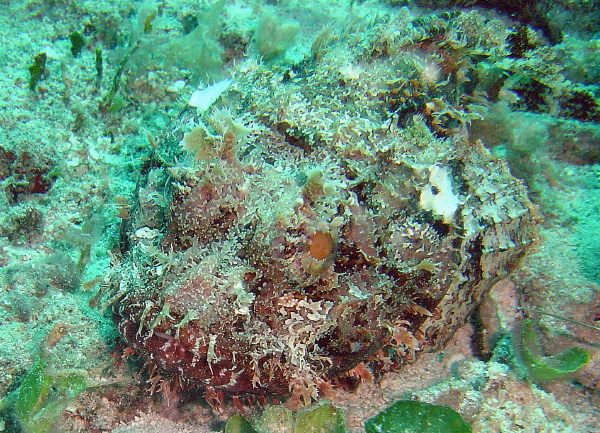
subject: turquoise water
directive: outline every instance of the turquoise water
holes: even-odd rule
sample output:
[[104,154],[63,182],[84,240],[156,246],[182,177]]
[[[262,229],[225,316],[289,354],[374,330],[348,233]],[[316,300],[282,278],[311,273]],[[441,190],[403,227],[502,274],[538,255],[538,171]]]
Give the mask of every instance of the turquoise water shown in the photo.
[[293,411],[325,398],[340,409],[349,432],[364,432],[364,422],[397,400],[410,399],[454,408],[477,432],[596,432],[598,425],[598,347],[600,336],[600,171],[598,2],[388,1],[223,1],[209,2],[5,1],[1,5],[0,163],[0,431],[183,431],[222,431],[229,416],[239,412],[250,418],[269,403],[283,403]]

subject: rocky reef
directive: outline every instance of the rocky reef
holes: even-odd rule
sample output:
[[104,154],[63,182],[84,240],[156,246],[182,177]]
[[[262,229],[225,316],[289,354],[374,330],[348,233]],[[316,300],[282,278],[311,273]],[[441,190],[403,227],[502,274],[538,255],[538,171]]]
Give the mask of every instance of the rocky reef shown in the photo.
[[468,139],[466,118],[448,138],[419,115],[387,118],[390,61],[386,58],[374,63],[344,64],[333,50],[308,67],[282,70],[250,62],[238,67],[229,87],[222,85],[213,108],[186,109],[154,143],[156,149],[141,173],[135,199],[124,218],[121,246],[101,292],[104,306],[110,309],[123,340],[156,367],[152,370],[181,384],[198,383],[213,391],[262,394],[304,403],[317,398],[321,390],[401,368],[405,363],[415,361],[421,352],[442,347],[469,316],[491,286],[512,271],[536,239],[537,214],[521,181],[514,178],[503,161],[492,158],[482,144]]

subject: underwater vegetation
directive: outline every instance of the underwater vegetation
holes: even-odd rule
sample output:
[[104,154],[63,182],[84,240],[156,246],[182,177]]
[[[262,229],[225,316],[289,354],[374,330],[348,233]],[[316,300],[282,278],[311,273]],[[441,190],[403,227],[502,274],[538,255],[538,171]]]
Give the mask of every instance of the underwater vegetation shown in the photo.
[[48,362],[38,359],[27,373],[19,388],[0,402],[0,408],[5,410],[10,409],[13,417],[23,433],[45,433],[50,431],[68,404],[82,391],[90,386],[86,373],[78,371],[64,371],[53,373],[48,368]]
[[343,413],[331,404],[323,401],[319,403],[295,413],[282,406],[268,406],[259,417],[254,418],[250,421],[239,415],[235,415],[230,418],[227,423],[224,430],[225,433],[346,433],[345,422]]
[[450,408],[417,401],[406,400],[396,402],[375,416],[369,419],[365,423],[365,433],[471,433],[472,430],[469,424],[463,420],[459,414]]
[[[224,429],[226,433],[347,433],[342,412],[329,403],[322,401],[295,414],[282,406],[268,406],[260,416],[250,421],[239,415],[232,416],[228,421]],[[410,400],[402,400],[396,402],[368,420],[364,424],[366,433],[471,433],[472,429],[468,423],[464,421],[458,413],[448,407]]]
[[528,319],[523,322],[519,335],[521,340],[517,348],[517,354],[529,378],[533,381],[544,381],[558,379],[575,372],[590,361],[590,355],[588,351],[578,346],[574,346],[551,356],[543,356],[540,342],[538,337],[535,332],[534,324],[532,320]]

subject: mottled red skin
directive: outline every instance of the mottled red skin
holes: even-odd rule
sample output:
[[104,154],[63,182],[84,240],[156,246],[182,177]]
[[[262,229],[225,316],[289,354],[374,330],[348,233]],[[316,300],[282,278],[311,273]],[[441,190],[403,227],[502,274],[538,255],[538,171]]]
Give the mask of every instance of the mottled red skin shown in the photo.
[[157,366],[165,371],[178,374],[182,377],[198,381],[202,383],[209,383],[213,386],[232,392],[250,392],[280,395],[285,394],[288,390],[273,388],[265,389],[254,386],[248,380],[238,380],[235,386],[228,386],[234,373],[235,369],[231,362],[227,360],[212,363],[208,363],[205,357],[196,356],[177,338],[170,338],[166,334],[154,332],[152,334],[147,330],[137,335],[138,325],[126,319],[118,322],[118,330],[128,344],[150,359]]

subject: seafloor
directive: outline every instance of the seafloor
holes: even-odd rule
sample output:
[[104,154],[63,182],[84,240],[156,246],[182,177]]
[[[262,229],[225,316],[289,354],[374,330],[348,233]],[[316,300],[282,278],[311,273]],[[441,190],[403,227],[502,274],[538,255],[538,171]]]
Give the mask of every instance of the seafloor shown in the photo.
[[[600,5],[595,1],[522,2],[451,1],[255,0],[137,2],[57,0],[0,0],[0,379],[0,432],[220,432],[228,415],[241,408],[226,400],[222,405],[206,404],[201,392],[153,392],[144,360],[131,354],[121,342],[108,309],[96,295],[118,258],[137,183],[161,144],[181,141],[186,130],[180,119],[194,90],[229,78],[235,93],[228,102],[226,91],[204,111],[226,108],[247,128],[271,128],[303,152],[331,139],[354,146],[380,131],[426,130],[431,140],[458,140],[479,147],[478,139],[495,158],[506,160],[511,173],[527,186],[532,202],[539,207],[539,239],[513,274],[499,281],[443,349],[423,354],[399,371],[374,378],[364,371],[352,391],[343,386],[329,390],[325,397],[344,411],[349,432],[362,432],[363,422],[396,400],[410,398],[452,407],[478,432],[600,432],[600,85]],[[544,357],[578,346],[591,358],[584,367],[551,379],[537,376],[520,360],[523,316],[532,319]],[[26,410],[14,401],[33,366],[42,365],[53,386]],[[181,167],[209,165],[211,149],[192,149],[208,155],[190,155],[178,148]],[[247,156],[254,150],[241,141],[236,151]],[[42,406],[53,397],[56,409]],[[59,378],[81,378],[77,385]],[[275,152],[269,159],[285,158]]]

